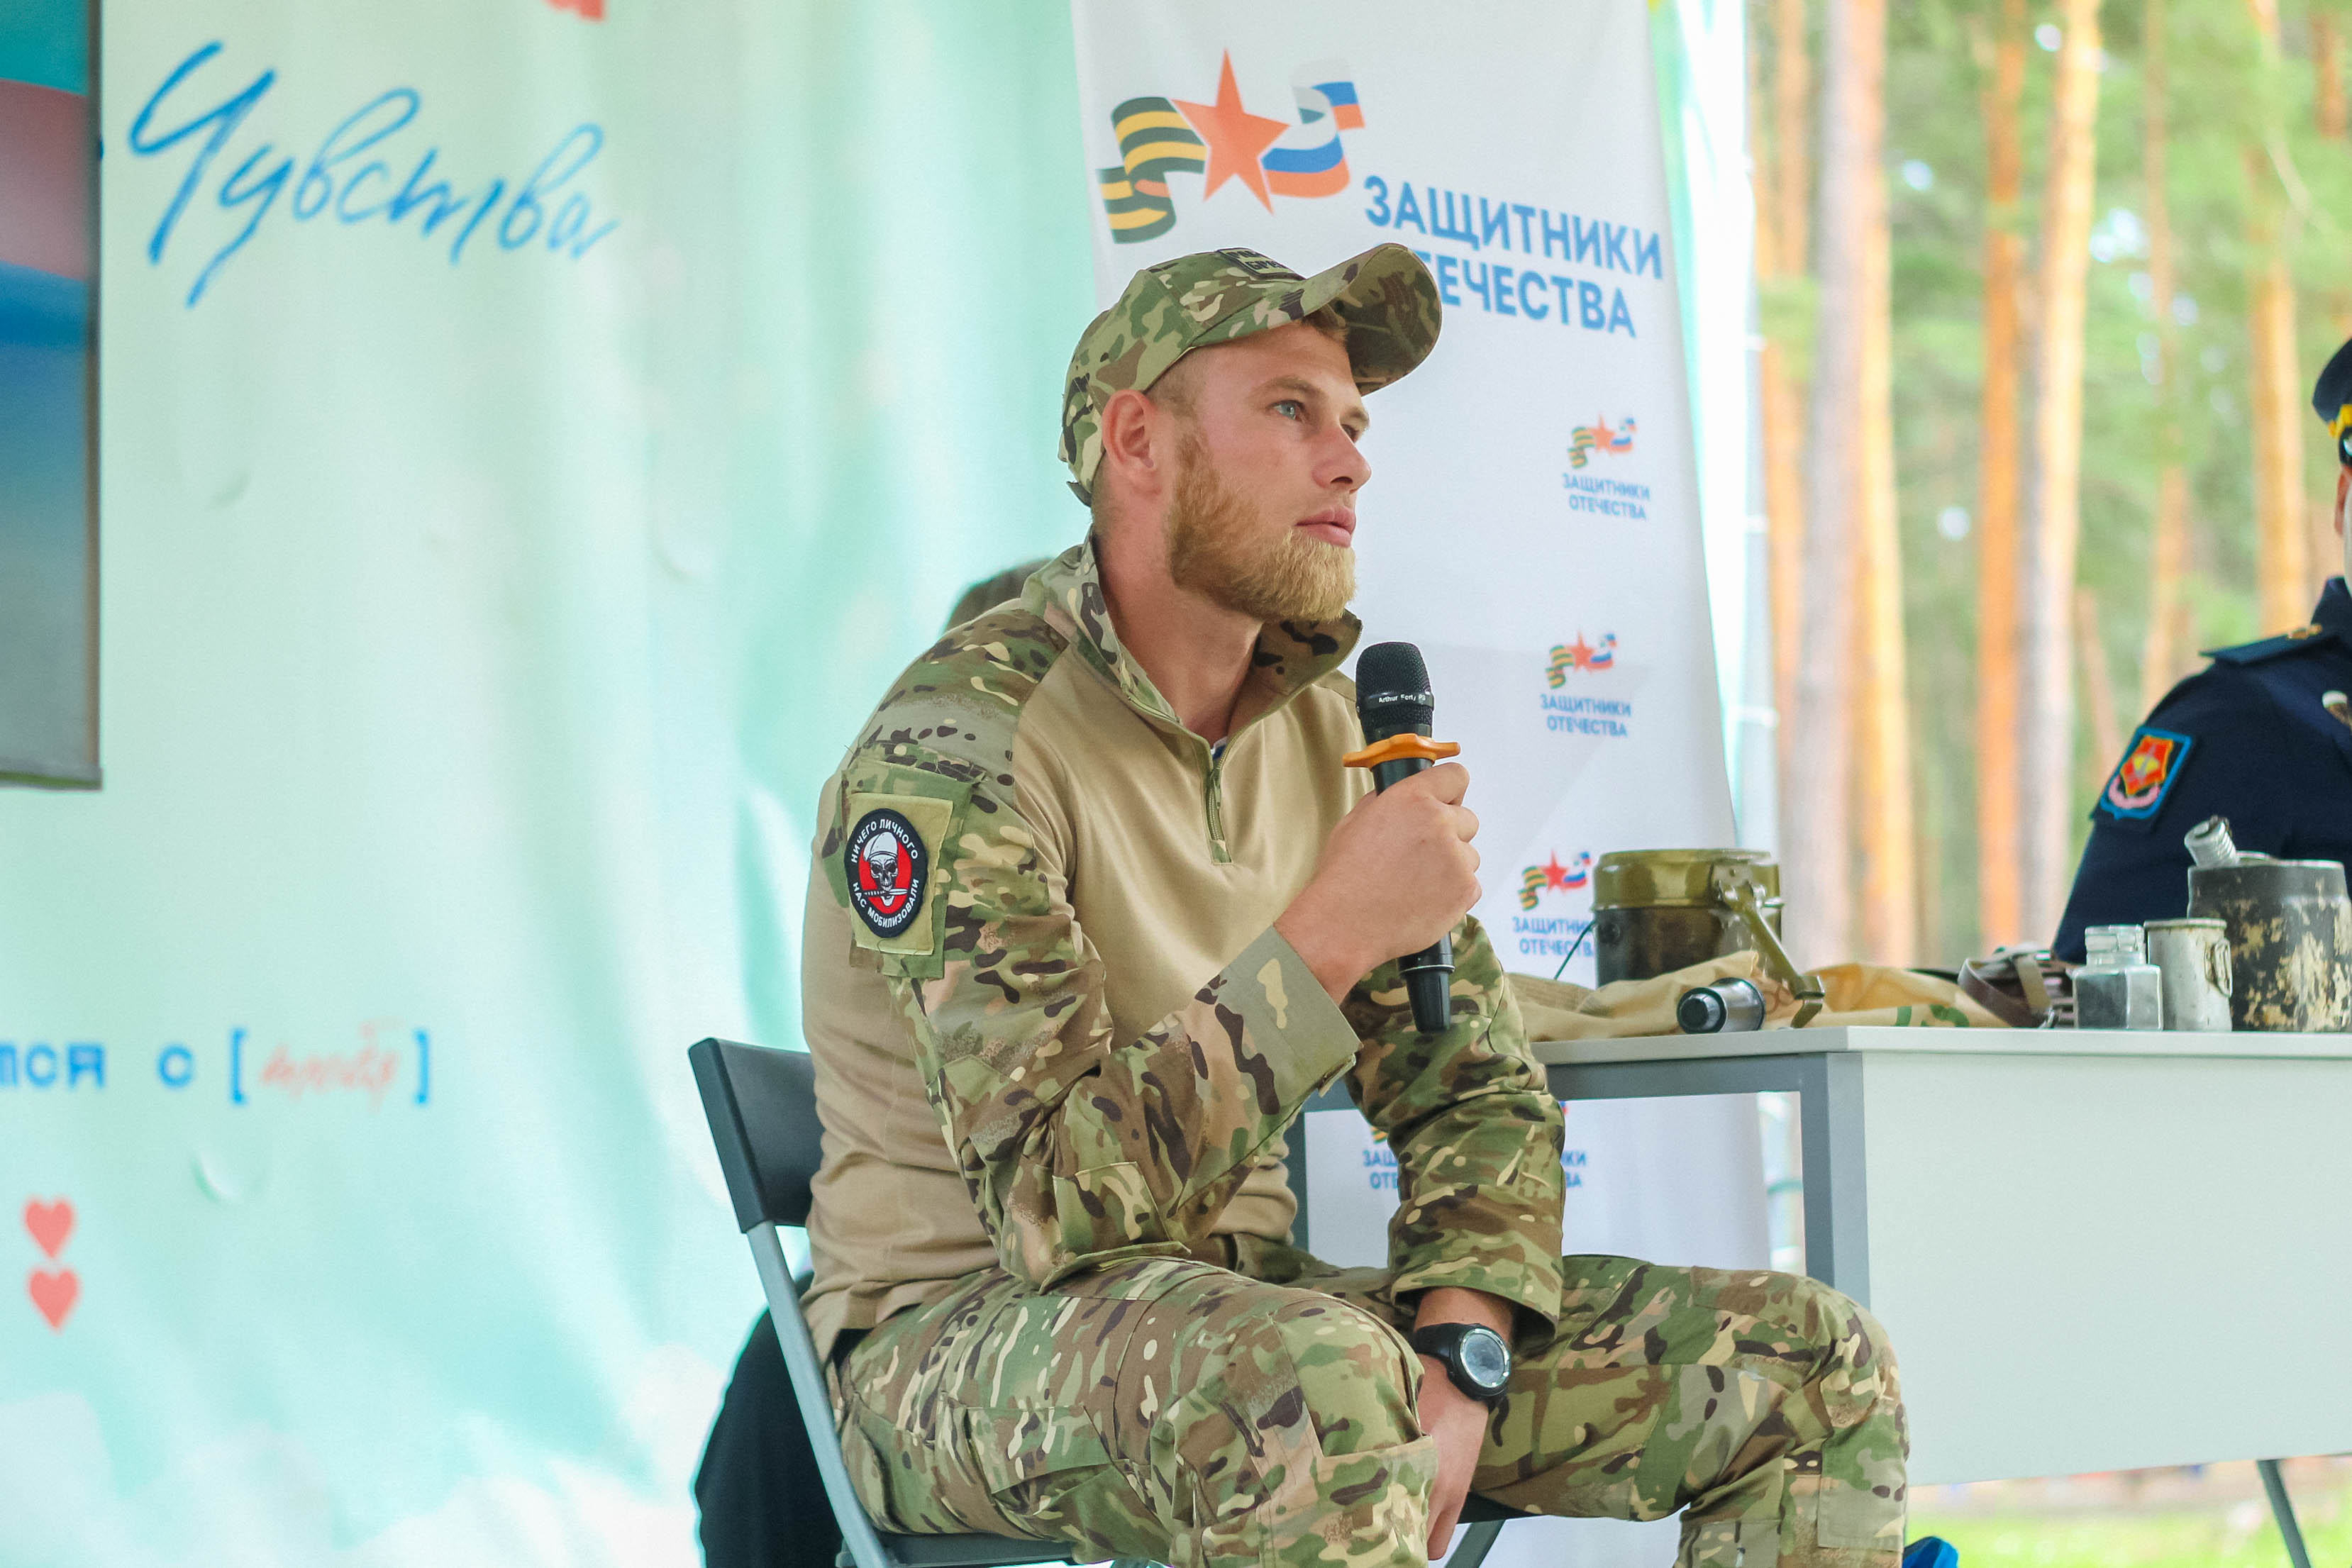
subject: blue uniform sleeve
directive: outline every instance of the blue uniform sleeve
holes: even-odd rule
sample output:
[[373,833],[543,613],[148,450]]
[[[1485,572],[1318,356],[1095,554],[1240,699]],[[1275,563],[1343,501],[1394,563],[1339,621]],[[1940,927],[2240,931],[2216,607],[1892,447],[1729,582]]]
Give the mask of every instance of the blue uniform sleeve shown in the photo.
[[2061,960],[2082,961],[2086,926],[2179,917],[2186,913],[2189,857],[2181,841],[2189,830],[2212,814],[2226,816],[2241,850],[2277,854],[2288,852],[2297,816],[2314,786],[2310,742],[2286,719],[2257,670],[2219,663],[2175,687],[2126,742],[2124,755],[2105,778],[2091,814],[2093,826],[2053,951]]

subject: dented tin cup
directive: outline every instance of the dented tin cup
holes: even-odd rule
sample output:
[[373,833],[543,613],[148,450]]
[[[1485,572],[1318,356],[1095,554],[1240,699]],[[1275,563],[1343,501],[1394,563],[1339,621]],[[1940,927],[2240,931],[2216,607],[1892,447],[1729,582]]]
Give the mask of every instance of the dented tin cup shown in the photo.
[[2214,918],[2181,918],[2147,922],[2145,928],[2149,958],[2160,971],[2164,1028],[2168,1030],[2226,1032],[2232,1029],[2231,1008],[2233,980],[2228,929],[2223,921]]

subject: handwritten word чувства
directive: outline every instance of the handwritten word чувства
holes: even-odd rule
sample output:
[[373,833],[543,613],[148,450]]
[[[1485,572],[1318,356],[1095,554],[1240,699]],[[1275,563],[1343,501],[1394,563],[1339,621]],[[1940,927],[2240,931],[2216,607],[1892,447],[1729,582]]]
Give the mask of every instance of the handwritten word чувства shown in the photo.
[[[391,164],[362,156],[406,128],[421,110],[421,94],[405,87],[387,89],[353,111],[328,132],[298,175],[294,155],[271,156],[274,144],[266,141],[220,180],[213,197],[224,212],[247,211],[243,228],[210,257],[189,290],[184,305],[193,308],[226,260],[248,242],[291,183],[286,208],[301,223],[331,212],[345,226],[378,221],[395,228],[421,211],[417,232],[425,238],[462,217],[450,235],[447,255],[453,267],[462,259],[467,242],[503,204],[503,211],[490,231],[500,249],[514,251],[538,241],[551,253],[575,260],[619,225],[616,217],[592,227],[595,214],[590,197],[575,189],[550,211],[549,203],[600,153],[604,132],[593,122],[576,125],[518,186],[499,176],[461,196],[446,179],[431,178],[440,148],[428,147],[397,187]],[[266,69],[241,90],[170,131],[153,126],[165,99],[223,47],[217,40],[194,50],[164,80],[133,119],[126,140],[132,154],[150,158],[202,135],[186,174],[160,220],[146,249],[157,266],[187,209],[234,133],[269,90],[278,73]]]

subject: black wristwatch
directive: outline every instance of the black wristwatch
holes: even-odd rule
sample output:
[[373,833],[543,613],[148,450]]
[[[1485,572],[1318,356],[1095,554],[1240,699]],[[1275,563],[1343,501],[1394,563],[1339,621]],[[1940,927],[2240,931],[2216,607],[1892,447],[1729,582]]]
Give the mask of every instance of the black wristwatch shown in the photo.
[[1492,1329],[1474,1324],[1450,1323],[1417,1328],[1408,1338],[1414,1352],[1439,1360],[1445,1367],[1451,1383],[1471,1398],[1490,1404],[1503,1396],[1514,1363],[1507,1342]]

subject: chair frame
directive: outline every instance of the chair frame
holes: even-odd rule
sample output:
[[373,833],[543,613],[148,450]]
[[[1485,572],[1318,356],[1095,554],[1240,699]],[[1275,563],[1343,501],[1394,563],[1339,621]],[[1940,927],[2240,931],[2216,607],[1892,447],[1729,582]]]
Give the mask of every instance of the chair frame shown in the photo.
[[[815,1127],[814,1067],[808,1054],[707,1038],[689,1048],[689,1058],[739,1227],[750,1247],[824,1488],[843,1538],[838,1568],[1006,1568],[1012,1564],[1076,1563],[1066,1542],[982,1533],[905,1534],[877,1530],[848,1478],[824,1368],[817,1354],[782,1243],[782,1228],[805,1227],[820,1149],[803,1146]],[[1444,1568],[1478,1568],[1507,1521],[1520,1513],[1475,1495],[1463,1510],[1465,1531]],[[780,1112],[803,1125],[776,1129],[745,1112]]]

